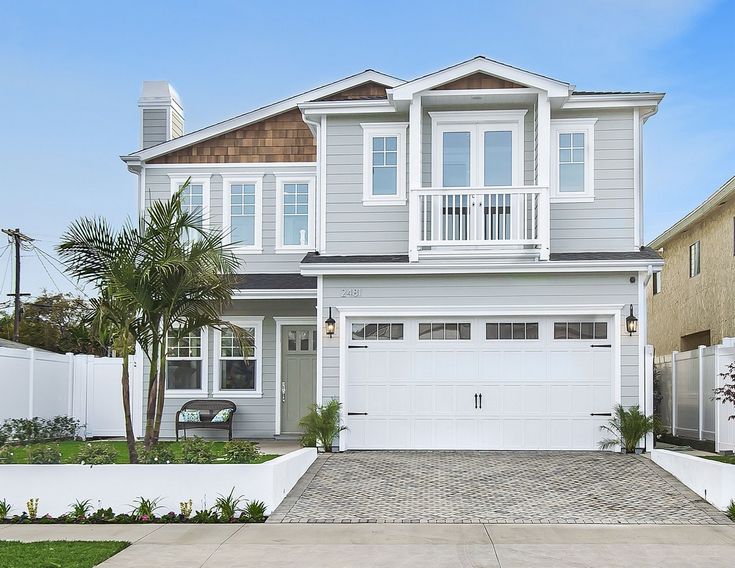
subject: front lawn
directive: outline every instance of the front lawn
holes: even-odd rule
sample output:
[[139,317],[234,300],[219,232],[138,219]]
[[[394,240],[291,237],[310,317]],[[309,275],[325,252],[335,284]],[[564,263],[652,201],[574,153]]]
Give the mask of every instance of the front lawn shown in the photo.
[[0,565],[4,568],[90,568],[97,565],[126,548],[130,543],[111,541],[88,542],[82,541],[48,541],[28,543],[24,543],[13,541],[0,541]]
[[735,455],[717,455],[715,456],[701,456],[706,459],[723,463],[731,464],[735,465]]
[[[13,449],[13,463],[22,464],[28,464],[28,449],[39,446],[58,445],[61,456],[61,463],[68,464],[78,463],[75,458],[82,447],[89,443],[94,444],[101,443],[114,447],[118,454],[116,463],[123,464],[129,464],[129,459],[126,441],[94,441],[90,442],[80,441],[66,441],[55,443],[56,442],[27,446],[15,446]],[[160,445],[168,446],[172,451],[178,462],[181,462],[182,450],[181,442],[160,442]],[[212,442],[214,451],[219,458],[222,455],[226,442],[222,441]],[[262,463],[280,456],[274,454],[263,454],[251,463]],[[223,460],[218,460],[212,463],[224,463]]]

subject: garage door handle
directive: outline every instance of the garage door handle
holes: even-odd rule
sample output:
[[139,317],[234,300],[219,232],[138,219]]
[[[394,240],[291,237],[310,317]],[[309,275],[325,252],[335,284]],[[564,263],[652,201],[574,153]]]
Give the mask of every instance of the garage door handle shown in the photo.
[[610,416],[613,414],[609,413],[591,413],[590,416]]
[[475,407],[476,410],[478,407],[478,395],[476,392],[474,395]]
[[589,346],[593,348],[609,348],[613,346],[610,344],[593,344]]
[[366,412],[347,412],[348,416],[366,416],[369,414]]
[[349,345],[348,348],[351,349],[355,349],[359,348],[362,349],[366,349],[369,347],[366,345]]
[[480,392],[479,397],[479,408],[482,409],[482,395]]

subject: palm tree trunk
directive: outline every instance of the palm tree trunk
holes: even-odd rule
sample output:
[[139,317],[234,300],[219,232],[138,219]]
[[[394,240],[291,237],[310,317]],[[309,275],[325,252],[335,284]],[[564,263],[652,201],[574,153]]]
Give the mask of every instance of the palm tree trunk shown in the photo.
[[136,441],[133,429],[130,399],[129,361],[128,344],[128,337],[124,337],[124,342],[122,350],[122,375],[121,379],[123,410],[124,408],[126,438],[128,449],[130,463],[135,465],[138,461],[136,446]]
[[157,387],[158,383],[159,363],[159,347],[158,337],[152,340],[151,352],[148,391],[148,395],[146,413],[146,426],[144,442],[144,448],[150,449],[152,442],[158,390]]
[[165,400],[166,366],[167,359],[165,353],[162,353],[159,359],[159,371],[158,375],[159,379],[157,393],[157,402],[152,437],[152,444],[154,445],[158,443],[159,439]]

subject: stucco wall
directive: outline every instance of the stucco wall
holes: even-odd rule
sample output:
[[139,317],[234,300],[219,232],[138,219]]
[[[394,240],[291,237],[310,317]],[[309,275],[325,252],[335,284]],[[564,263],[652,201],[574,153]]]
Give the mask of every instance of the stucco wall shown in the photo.
[[[732,289],[735,273],[734,223],[735,213],[735,199],[731,198],[699,222],[664,245],[662,253],[665,263],[662,274],[662,292],[653,296],[653,280],[649,281],[648,289],[649,343],[653,344],[657,354],[662,355],[681,348],[681,336],[710,329],[712,345],[720,343],[723,337],[735,337],[735,294]],[[701,273],[693,278],[689,278],[689,246],[698,240],[700,241]]]

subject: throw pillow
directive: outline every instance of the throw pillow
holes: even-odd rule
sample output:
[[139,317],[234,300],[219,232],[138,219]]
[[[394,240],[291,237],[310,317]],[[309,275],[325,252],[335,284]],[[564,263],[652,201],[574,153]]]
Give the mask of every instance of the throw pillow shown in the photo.
[[212,422],[227,422],[229,419],[232,412],[232,410],[230,409],[224,409],[222,410],[221,410],[213,417]]
[[182,410],[179,416],[179,422],[201,422],[200,411],[196,410]]

